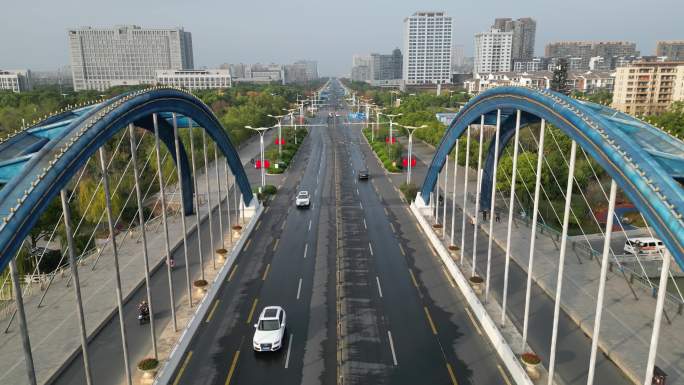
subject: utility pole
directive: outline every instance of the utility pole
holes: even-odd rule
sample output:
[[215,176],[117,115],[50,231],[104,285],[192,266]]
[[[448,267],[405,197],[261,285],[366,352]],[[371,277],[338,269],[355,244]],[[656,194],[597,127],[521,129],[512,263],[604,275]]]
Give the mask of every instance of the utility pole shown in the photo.
[[265,162],[264,155],[265,157],[264,145],[264,141],[263,137],[265,132],[272,127],[262,127],[254,128],[250,126],[245,126],[245,128],[256,131],[260,136],[260,153],[261,161],[260,165],[261,171],[261,188],[265,187]]
[[412,151],[413,139],[412,139],[414,132],[418,129],[429,127],[427,125],[423,125],[418,127],[415,126],[399,125],[398,126],[402,127],[407,130],[409,134],[408,145],[408,160],[407,181],[407,185],[411,183],[412,165]]

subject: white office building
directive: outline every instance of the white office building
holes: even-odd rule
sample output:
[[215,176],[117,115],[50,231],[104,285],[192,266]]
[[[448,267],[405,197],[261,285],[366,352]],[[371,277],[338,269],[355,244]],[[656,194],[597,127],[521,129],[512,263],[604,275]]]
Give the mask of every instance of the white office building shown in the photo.
[[231,77],[228,69],[210,69],[206,70],[157,70],[155,84],[161,85],[179,87],[192,91],[206,89],[219,89],[231,87]]
[[30,71],[26,70],[0,70],[0,90],[8,90],[17,93],[30,90],[31,88],[31,84]]
[[411,16],[404,19],[404,52],[402,71],[403,79],[406,84],[439,84],[450,83],[451,79],[452,31],[452,18],[444,12],[416,12]]
[[513,32],[503,32],[497,29],[492,29],[488,32],[477,33],[475,36],[475,54],[474,73],[480,73],[504,72],[511,70],[512,50]]
[[138,26],[128,25],[109,28],[82,27],[68,31],[71,66],[75,91],[92,89],[103,91],[112,86],[125,85],[150,84],[154,83],[157,70],[181,70],[194,69],[191,34],[180,28],[142,28]]

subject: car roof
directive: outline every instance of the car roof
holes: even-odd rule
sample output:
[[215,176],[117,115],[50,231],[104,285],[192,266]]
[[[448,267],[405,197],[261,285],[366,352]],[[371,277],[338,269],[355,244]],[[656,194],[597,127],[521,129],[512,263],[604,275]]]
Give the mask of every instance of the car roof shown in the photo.
[[264,308],[261,314],[260,319],[271,319],[278,318],[279,312],[284,311],[282,307],[276,306],[269,306]]
[[636,242],[660,242],[661,240],[656,238],[650,237],[636,237],[632,238],[628,238],[629,241]]

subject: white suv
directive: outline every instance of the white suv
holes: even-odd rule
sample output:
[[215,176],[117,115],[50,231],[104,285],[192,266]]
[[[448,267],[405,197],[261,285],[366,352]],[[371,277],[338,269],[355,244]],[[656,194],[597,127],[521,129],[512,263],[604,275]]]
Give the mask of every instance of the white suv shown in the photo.
[[309,207],[310,205],[310,196],[308,192],[309,191],[300,191],[296,197],[296,206],[299,207]]
[[259,317],[258,322],[254,325],[255,329],[253,340],[253,349],[258,352],[269,351],[278,351],[282,346],[285,333],[286,323],[286,317],[284,309],[279,306],[267,306],[262,311]]

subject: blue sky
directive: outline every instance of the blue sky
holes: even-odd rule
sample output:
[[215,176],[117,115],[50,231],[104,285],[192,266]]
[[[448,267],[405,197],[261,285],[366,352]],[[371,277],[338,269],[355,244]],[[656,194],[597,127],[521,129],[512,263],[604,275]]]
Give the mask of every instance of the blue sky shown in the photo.
[[537,21],[537,54],[542,54],[546,42],[557,40],[634,40],[643,54],[653,54],[656,40],[684,39],[684,23],[680,20],[684,12],[684,1],[680,0],[544,0],[481,0],[477,1],[437,0],[346,0],[342,1],[278,0],[233,1],[223,0],[107,0],[0,0],[4,16],[0,28],[0,67],[9,69],[28,68],[37,70],[52,69],[68,64],[67,28],[86,25],[103,26],[118,24],[136,24],[144,26],[182,26],[193,34],[195,65],[199,67],[214,67],[226,62],[289,62],[302,58],[318,60],[321,75],[342,75],[348,73],[353,53],[388,52],[395,47],[402,47],[402,19],[418,10],[443,10],[454,18],[454,42],[465,46],[466,55],[472,55],[473,34],[487,29],[496,17],[534,17]]

